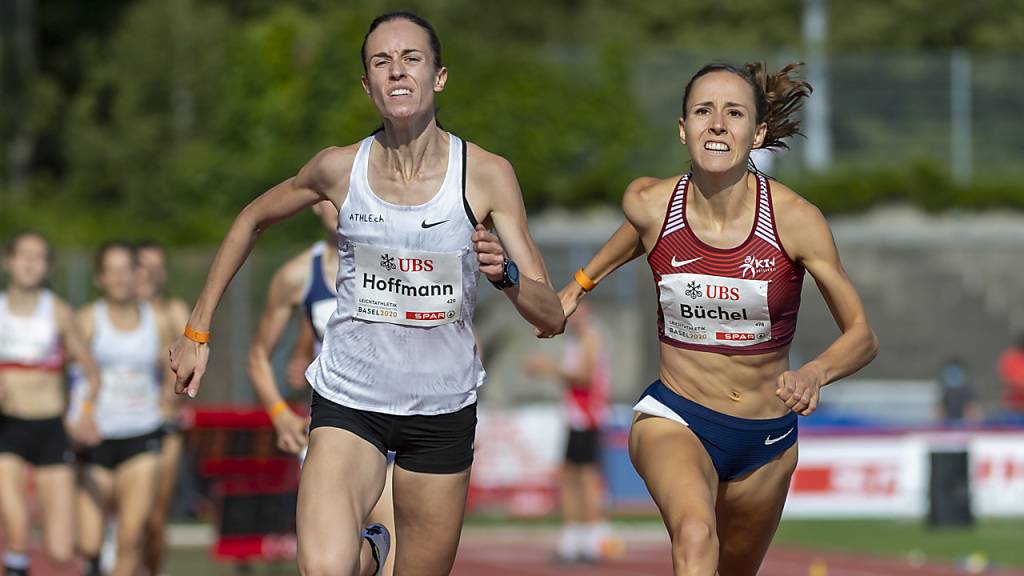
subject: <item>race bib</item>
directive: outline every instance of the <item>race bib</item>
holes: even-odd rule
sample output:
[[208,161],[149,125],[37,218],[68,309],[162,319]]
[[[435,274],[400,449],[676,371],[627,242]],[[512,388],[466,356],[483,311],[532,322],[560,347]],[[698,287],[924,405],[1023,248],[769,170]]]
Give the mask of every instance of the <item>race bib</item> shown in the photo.
[[160,404],[160,390],[151,373],[143,370],[129,367],[109,367],[102,370],[102,385],[100,391],[100,402],[103,406],[119,411],[137,411],[148,410]]
[[463,294],[461,253],[456,252],[444,253],[404,250],[353,244],[355,266],[354,317],[362,320],[425,327],[442,325],[459,320]]
[[672,274],[663,276],[659,282],[660,294],[660,304],[664,320],[664,334],[672,339],[689,344],[743,347],[767,341],[771,338],[771,324],[768,306],[768,282],[761,280],[727,278],[697,274]]

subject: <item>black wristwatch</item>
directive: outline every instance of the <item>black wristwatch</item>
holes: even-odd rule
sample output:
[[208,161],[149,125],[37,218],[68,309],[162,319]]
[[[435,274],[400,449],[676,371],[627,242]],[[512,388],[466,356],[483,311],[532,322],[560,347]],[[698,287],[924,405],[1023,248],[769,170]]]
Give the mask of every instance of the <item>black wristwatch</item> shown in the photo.
[[517,266],[513,260],[506,258],[505,257],[503,265],[503,277],[498,281],[491,281],[495,288],[501,290],[518,285],[519,281],[519,271]]

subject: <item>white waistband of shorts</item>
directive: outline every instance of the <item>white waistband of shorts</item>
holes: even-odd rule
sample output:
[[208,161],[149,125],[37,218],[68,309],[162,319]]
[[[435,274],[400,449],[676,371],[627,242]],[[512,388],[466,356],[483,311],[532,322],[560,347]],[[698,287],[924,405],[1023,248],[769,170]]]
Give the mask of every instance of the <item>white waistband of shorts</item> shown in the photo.
[[689,427],[689,425],[682,417],[667,406],[651,396],[645,396],[633,407],[633,411],[653,416],[665,418],[678,422],[683,425]]

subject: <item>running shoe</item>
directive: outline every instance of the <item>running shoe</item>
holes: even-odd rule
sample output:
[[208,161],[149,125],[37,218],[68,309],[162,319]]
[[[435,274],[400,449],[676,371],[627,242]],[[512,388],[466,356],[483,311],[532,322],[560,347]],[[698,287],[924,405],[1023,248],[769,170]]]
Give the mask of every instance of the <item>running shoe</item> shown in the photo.
[[389,552],[391,536],[387,528],[383,524],[375,523],[366,527],[362,533],[362,537],[369,542],[372,554],[376,564],[376,569],[373,573],[373,576],[382,576],[384,567]]

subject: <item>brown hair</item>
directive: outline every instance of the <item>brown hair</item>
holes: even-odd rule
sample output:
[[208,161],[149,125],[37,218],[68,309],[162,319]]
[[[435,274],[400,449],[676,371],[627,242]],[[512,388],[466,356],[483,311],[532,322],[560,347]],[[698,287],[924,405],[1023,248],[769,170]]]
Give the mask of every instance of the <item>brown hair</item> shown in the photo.
[[135,249],[130,243],[120,240],[111,240],[103,243],[97,250],[94,256],[94,274],[102,274],[104,268],[106,255],[110,252],[117,250],[125,250],[129,255],[133,266],[137,265],[137,255]]
[[790,148],[783,140],[794,135],[803,135],[800,131],[800,120],[794,117],[812,91],[812,87],[807,81],[790,75],[804,63],[791,63],[774,73],[768,73],[763,62],[753,62],[740,67],[724,63],[709,64],[700,69],[688,82],[684,91],[682,116],[685,120],[687,113],[687,103],[691,89],[697,79],[709,73],[723,71],[735,74],[746,81],[752,87],[756,108],[756,123],[767,123],[767,129],[764,141],[759,148]]
[[432,59],[435,69],[439,70],[442,66],[442,52],[440,39],[434,27],[424,18],[410,11],[397,11],[383,14],[375,18],[371,23],[364,37],[361,49],[361,57],[364,69],[364,73],[367,72],[366,49],[368,38],[377,27],[384,23],[399,19],[403,19],[417,25],[427,33],[432,52]]
[[42,232],[35,230],[25,230],[16,234],[7,241],[5,248],[5,256],[9,257],[13,256],[21,240],[25,238],[32,237],[39,239],[45,246],[47,263],[52,266],[54,259],[54,251],[48,239]]

